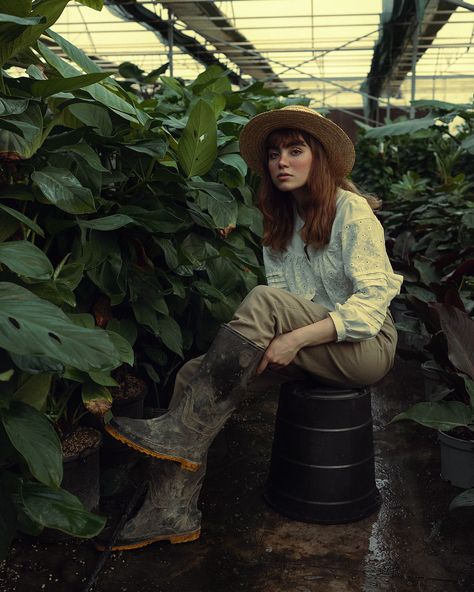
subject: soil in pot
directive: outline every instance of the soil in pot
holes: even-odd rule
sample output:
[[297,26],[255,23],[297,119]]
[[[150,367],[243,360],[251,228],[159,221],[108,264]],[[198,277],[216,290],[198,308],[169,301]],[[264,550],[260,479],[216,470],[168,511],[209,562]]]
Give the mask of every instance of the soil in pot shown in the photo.
[[120,377],[115,377],[120,386],[110,389],[113,400],[112,411],[114,415],[133,418],[143,418],[144,400],[147,393],[147,386],[144,380],[129,374],[125,374]]

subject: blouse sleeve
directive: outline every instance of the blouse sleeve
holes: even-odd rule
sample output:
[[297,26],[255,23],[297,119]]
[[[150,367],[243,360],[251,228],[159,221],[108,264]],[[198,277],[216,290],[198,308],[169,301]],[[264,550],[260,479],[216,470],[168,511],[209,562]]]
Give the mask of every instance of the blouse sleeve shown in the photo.
[[263,259],[268,286],[283,289],[288,291],[288,286],[283,271],[283,267],[281,255],[267,247],[263,247]]
[[343,226],[341,236],[343,261],[345,274],[352,283],[353,287],[353,294],[343,303],[337,303],[334,310],[329,313],[335,325],[337,334],[337,341],[360,341],[377,335],[383,325],[387,312],[387,308],[394,295],[393,290],[394,278],[399,277],[392,273],[393,278],[388,278],[386,263],[388,259],[386,254],[383,228],[375,216],[354,220]]

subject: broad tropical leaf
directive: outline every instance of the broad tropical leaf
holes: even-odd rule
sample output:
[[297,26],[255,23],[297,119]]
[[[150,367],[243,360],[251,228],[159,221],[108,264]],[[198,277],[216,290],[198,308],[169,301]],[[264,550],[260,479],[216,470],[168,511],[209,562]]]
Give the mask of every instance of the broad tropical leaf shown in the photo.
[[42,229],[32,220],[17,210],[14,209],[0,203],[0,210],[2,210],[9,215],[14,218],[21,222],[26,226],[42,237],[44,237],[44,233]]
[[38,97],[47,97],[60,92],[68,92],[88,87],[89,85],[94,84],[110,76],[110,73],[92,73],[94,74],[89,74],[49,80],[40,80],[33,82],[30,86],[30,91],[33,96]]
[[75,325],[58,307],[36,296],[24,288],[7,282],[0,282],[0,346],[11,352],[26,355],[44,355],[76,368],[86,371],[97,369],[112,369],[120,363],[120,356],[106,332],[98,329],[88,329]]
[[0,243],[0,262],[7,267],[20,276],[24,276],[40,280],[47,280],[51,278],[53,274],[53,267],[50,261],[43,251],[28,241],[9,241]]
[[63,472],[61,443],[52,425],[44,415],[29,405],[21,402],[12,402],[9,409],[1,410],[1,420],[12,445],[24,458],[32,475],[42,483],[54,487],[58,487],[62,479]]
[[202,175],[209,171],[213,164],[217,155],[217,130],[216,121],[213,109],[204,100],[199,100],[191,111],[188,122],[178,143],[178,149],[177,156],[180,164],[187,177],[190,177]]
[[69,170],[50,166],[33,172],[31,176],[32,180],[36,183],[45,197],[52,203],[62,210],[72,214],[90,213],[95,211],[95,205],[94,198],[89,188],[83,187],[77,178]]
[[0,66],[3,66],[8,59],[17,53],[22,49],[30,46],[35,42],[48,27],[55,23],[63,11],[69,0],[38,0],[28,15],[24,14],[21,16],[31,18],[40,17],[40,24],[28,25],[29,26],[12,23],[0,23]]
[[435,122],[437,118],[431,115],[428,115],[422,118],[403,121],[385,125],[380,127],[372,128],[366,132],[365,136],[368,138],[378,139],[387,136],[394,136],[406,134],[412,134],[417,131],[431,127]]
[[107,519],[87,511],[76,496],[62,489],[53,489],[40,483],[23,483],[20,492],[20,503],[26,514],[34,521],[46,527],[56,529],[77,537],[88,538],[96,536],[103,528]]
[[467,426],[473,422],[473,409],[469,406],[457,401],[438,401],[436,402],[424,402],[418,403],[412,406],[406,411],[396,415],[392,421],[396,421],[408,419],[416,422],[426,427],[447,431],[459,426]]
[[437,312],[439,316],[441,327],[446,336],[448,347],[448,355],[449,359],[455,368],[466,374],[472,379],[474,379],[474,360],[473,356],[474,348],[474,321],[468,315],[457,308],[448,304],[440,303],[432,303],[428,306]]
[[22,159],[26,159],[30,158],[34,155],[41,145],[43,133],[43,118],[41,110],[38,104],[31,104],[26,111],[8,118],[8,123],[12,124],[20,130],[21,134],[6,128],[0,129],[0,154],[4,155],[8,158]]

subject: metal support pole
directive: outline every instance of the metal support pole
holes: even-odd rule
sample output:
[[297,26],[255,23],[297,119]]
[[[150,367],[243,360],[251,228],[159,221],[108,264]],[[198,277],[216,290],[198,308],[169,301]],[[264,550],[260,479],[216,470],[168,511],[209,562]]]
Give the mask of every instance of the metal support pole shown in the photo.
[[412,64],[411,71],[412,75],[411,82],[411,96],[410,115],[410,119],[415,118],[415,107],[413,103],[416,97],[416,71],[418,47],[419,29],[419,25],[417,21],[413,35],[412,44]]
[[174,16],[173,11],[170,7],[168,10],[168,51],[169,73],[172,78],[174,76],[173,67],[173,58],[174,34],[173,36],[174,30]]

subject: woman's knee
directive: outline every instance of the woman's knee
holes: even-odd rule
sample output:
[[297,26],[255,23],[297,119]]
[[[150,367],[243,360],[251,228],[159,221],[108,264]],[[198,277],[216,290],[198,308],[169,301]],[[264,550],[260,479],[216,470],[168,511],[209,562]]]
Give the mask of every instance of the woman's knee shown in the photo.
[[280,289],[265,285],[258,285],[251,290],[246,297],[243,302],[256,303],[269,303],[273,302],[278,299],[281,293]]

